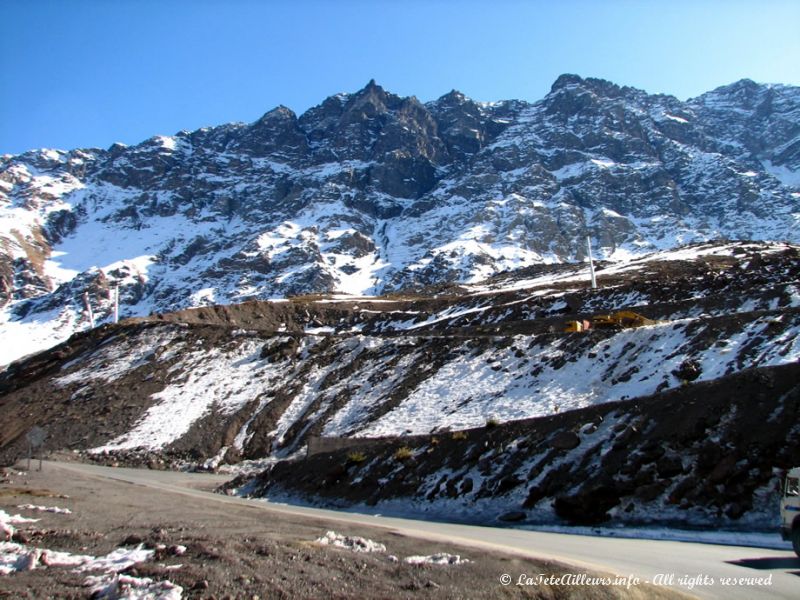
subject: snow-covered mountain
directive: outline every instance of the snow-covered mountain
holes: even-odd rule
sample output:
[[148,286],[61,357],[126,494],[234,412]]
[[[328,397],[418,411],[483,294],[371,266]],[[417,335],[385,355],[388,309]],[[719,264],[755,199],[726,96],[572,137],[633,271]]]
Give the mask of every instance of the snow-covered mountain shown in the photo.
[[280,106],[252,124],[232,124],[152,138],[136,146],[65,151],[44,150],[0,158],[0,295],[3,345],[0,364],[47,347],[90,325],[81,298],[87,294],[99,322],[111,318],[110,285],[120,284],[121,316],[138,316],[190,307],[318,292],[373,294],[443,283],[474,283],[501,272],[539,265],[583,260],[586,234],[592,236],[595,254],[610,261],[715,238],[800,241],[800,88],[741,81],[685,102],[598,80],[564,74],[540,102],[477,103],[454,91],[428,104],[393,95],[372,82],[356,93],[334,95],[299,117]]

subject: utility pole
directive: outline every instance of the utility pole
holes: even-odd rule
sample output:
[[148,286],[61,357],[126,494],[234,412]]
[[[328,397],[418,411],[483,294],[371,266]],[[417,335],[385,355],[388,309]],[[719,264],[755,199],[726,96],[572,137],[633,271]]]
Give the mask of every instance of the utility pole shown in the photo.
[[41,448],[47,436],[47,432],[39,426],[35,426],[30,429],[26,435],[26,438],[28,442],[28,461],[27,465],[28,471],[30,471],[31,465],[31,460],[34,450],[38,448],[39,450],[39,471],[42,471],[42,450]]
[[113,322],[118,324],[119,316],[119,289],[118,282],[114,282],[110,284],[109,293],[109,297],[113,304]]
[[589,264],[591,281],[591,288],[596,290],[597,286],[593,261],[591,245],[591,240],[590,236],[587,236],[587,248],[589,260]]
[[88,292],[84,292],[83,297],[85,307],[90,323],[92,330],[95,326],[93,311],[91,305]]

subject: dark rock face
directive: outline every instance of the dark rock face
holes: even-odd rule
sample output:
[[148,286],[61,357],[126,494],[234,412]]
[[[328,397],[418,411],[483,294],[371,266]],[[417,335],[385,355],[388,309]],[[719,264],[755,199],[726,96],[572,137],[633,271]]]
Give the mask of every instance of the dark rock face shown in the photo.
[[498,516],[498,521],[509,522],[517,522],[524,521],[527,515],[524,511],[509,511]]
[[694,360],[688,359],[682,363],[679,368],[674,371],[673,374],[680,379],[686,381],[693,381],[699,377],[702,372],[702,367]]
[[469,156],[477,153],[488,143],[495,139],[508,125],[508,121],[500,116],[499,111],[488,119],[486,112],[476,103],[458,91],[454,90],[427,106],[436,116],[439,134],[446,146],[449,154],[456,160],[466,160]]
[[[798,240],[795,226],[800,167],[800,92],[797,88],[741,81],[685,102],[596,79],[564,74],[540,102],[477,103],[455,90],[428,104],[394,95],[372,81],[356,93],[335,95],[299,116],[281,105],[251,124],[232,124],[152,138],[137,145],[70,151],[41,150],[0,158],[0,207],[20,225],[0,232],[0,304],[15,303],[15,314],[36,312],[17,304],[57,293],[50,305],[63,305],[62,322],[76,322],[80,299],[63,295],[68,278],[124,261],[132,279],[118,281],[123,286],[147,282],[136,304],[123,304],[123,314],[137,315],[201,304],[329,291],[371,293],[485,278],[498,272],[543,263],[583,260],[586,236],[591,234],[598,256],[614,257],[713,238]],[[98,249],[88,258],[74,249],[79,244]],[[53,258],[62,270],[50,269]]]
[[240,137],[233,142],[232,147],[248,155],[256,157],[280,157],[286,159],[296,159],[305,156],[308,152],[308,141],[305,134],[299,125],[296,115],[288,108],[281,106],[267,113],[246,129]]
[[578,435],[573,432],[567,431],[559,431],[550,441],[550,446],[556,449],[563,450],[570,450],[575,448],[580,445],[580,439]]
[[745,159],[768,160],[774,165],[782,165],[795,171],[800,167],[800,144],[797,139],[800,134],[800,107],[786,97],[783,86],[764,86],[746,79],[730,85],[721,87],[688,102],[702,120],[702,129],[717,143],[712,146],[724,152],[734,152],[736,156]]
[[608,520],[608,511],[620,503],[620,493],[611,486],[598,486],[583,490],[570,496],[562,496],[555,499],[554,504],[556,515],[574,524],[594,524]]

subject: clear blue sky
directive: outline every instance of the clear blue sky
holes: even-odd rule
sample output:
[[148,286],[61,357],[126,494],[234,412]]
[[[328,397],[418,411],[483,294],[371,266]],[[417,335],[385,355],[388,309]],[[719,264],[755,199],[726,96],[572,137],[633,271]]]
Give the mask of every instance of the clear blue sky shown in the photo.
[[0,153],[16,153],[33,148],[107,147],[115,141],[133,144],[155,135],[235,121],[251,121],[281,103],[299,114],[335,92],[359,90],[372,78],[391,92],[430,101],[455,88],[480,101],[521,98],[534,102],[545,95],[558,74],[568,72],[597,77],[684,99],[745,77],[756,81],[800,85],[800,0],[632,0],[358,1],[354,0],[302,1],[0,0]]

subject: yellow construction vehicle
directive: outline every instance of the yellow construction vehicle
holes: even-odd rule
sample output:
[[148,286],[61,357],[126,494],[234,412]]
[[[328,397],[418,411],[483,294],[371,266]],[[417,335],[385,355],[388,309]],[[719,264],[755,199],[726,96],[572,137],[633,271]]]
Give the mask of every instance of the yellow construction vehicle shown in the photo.
[[567,322],[564,332],[583,332],[591,329],[591,323],[586,320],[576,320]]
[[598,315],[593,318],[593,327],[599,329],[628,328],[632,328],[656,324],[657,322],[632,311],[623,310],[605,315]]
[[584,332],[593,329],[617,329],[632,328],[656,324],[657,322],[632,311],[624,310],[612,313],[593,316],[591,321],[582,320],[568,321],[564,330],[566,332]]

